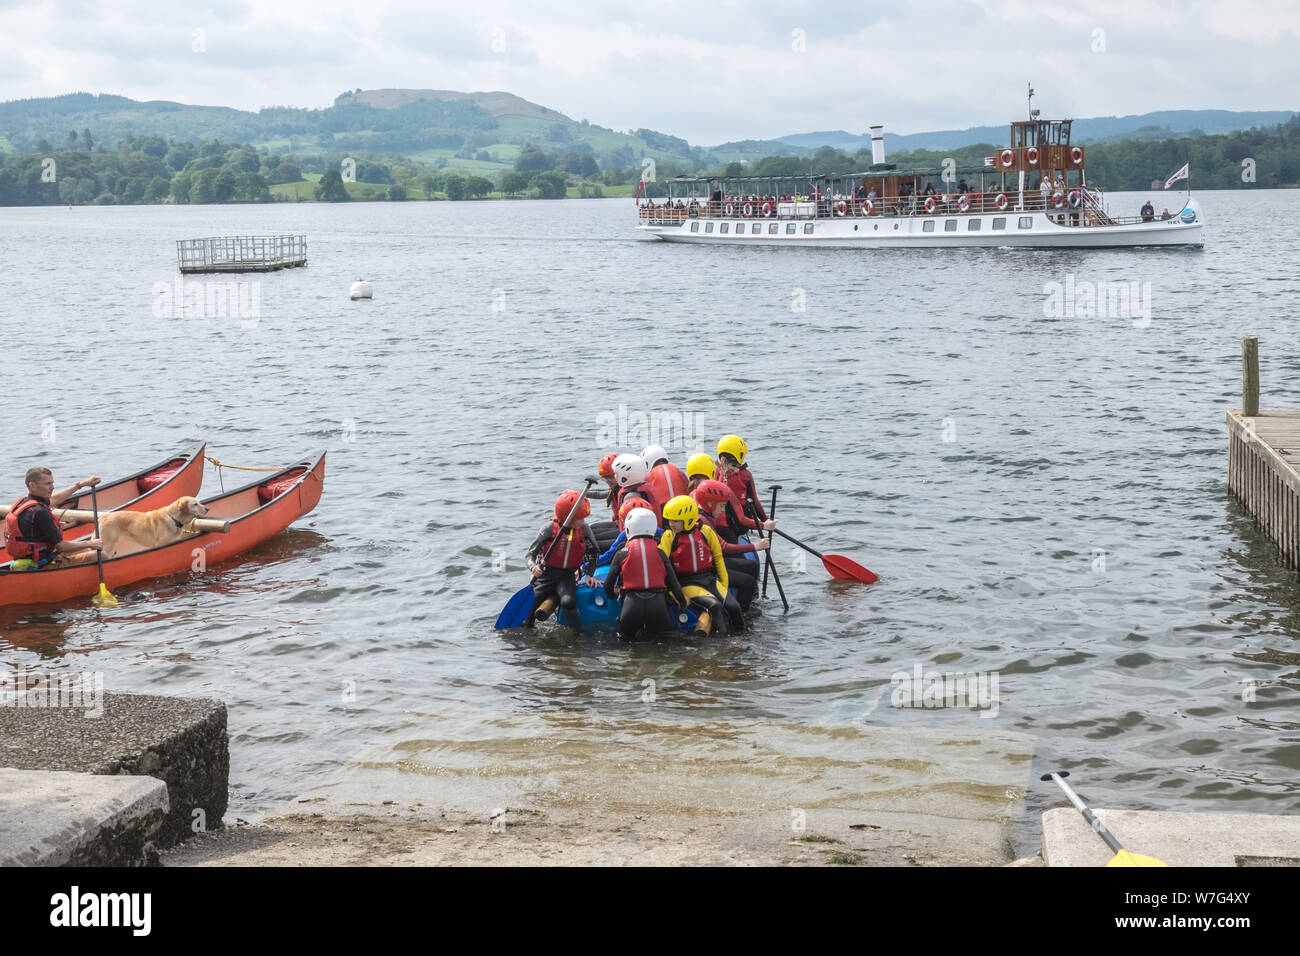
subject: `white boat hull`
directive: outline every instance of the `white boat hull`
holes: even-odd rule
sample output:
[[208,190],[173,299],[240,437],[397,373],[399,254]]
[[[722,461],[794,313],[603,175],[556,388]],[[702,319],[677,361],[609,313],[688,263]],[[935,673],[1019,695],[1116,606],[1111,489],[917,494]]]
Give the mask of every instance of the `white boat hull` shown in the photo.
[[[676,224],[640,223],[638,229],[649,236],[666,241],[791,246],[850,247],[879,246],[913,248],[984,247],[1091,248],[1157,246],[1203,246],[1203,224],[1198,207],[1189,202],[1193,215],[1188,222],[1180,215],[1166,220],[1108,225],[1071,225],[1058,223],[1042,212],[1021,212],[899,217],[852,216],[814,219],[730,218],[703,217]],[[994,230],[994,219],[1005,219],[1005,228]],[[945,228],[948,221],[958,224],[953,232]],[[1032,221],[1026,229],[1021,227],[1022,218]],[[729,225],[726,235],[719,232],[723,223]],[[970,229],[970,221],[980,221],[975,230]],[[755,223],[760,224],[760,233],[752,232]],[[775,234],[769,231],[774,222],[778,228]],[[789,223],[795,226],[793,234],[787,231]],[[706,223],[713,225],[713,232],[706,231]]]

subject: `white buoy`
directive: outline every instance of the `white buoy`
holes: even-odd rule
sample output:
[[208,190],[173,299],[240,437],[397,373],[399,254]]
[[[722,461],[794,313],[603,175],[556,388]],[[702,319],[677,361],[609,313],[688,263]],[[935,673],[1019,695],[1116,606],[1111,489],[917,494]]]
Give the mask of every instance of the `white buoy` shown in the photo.
[[368,281],[360,279],[352,284],[350,288],[350,299],[354,301],[360,299],[373,299],[373,285]]

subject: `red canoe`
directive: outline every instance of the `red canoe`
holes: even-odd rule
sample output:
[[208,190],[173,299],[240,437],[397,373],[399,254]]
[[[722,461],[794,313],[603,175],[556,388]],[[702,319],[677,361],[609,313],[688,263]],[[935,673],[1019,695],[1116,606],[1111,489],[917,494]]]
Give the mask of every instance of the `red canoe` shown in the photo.
[[[238,555],[285,529],[295,520],[311,512],[318,502],[323,488],[325,453],[242,487],[202,501],[210,509],[207,518],[230,521],[228,532],[204,532],[161,547],[125,554],[103,563],[105,582],[111,590],[142,580],[188,571],[200,573],[209,566]],[[0,565],[0,605],[52,603],[80,596],[90,597],[98,591],[98,573],[95,563],[30,571],[13,571],[11,564]]]
[[[137,512],[148,511],[167,505],[181,497],[197,495],[202,483],[203,475],[205,443],[199,443],[191,448],[148,468],[127,477],[97,486],[98,507],[101,513],[122,510]],[[92,493],[88,490],[70,498],[54,511],[56,515],[65,510],[92,510]],[[64,539],[71,540],[93,532],[93,524],[64,527]]]

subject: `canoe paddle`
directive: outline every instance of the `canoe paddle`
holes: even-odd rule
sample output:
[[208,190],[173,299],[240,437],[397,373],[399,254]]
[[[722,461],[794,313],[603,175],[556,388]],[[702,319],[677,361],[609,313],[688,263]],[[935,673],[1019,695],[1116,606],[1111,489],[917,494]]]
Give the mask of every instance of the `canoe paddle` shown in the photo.
[[[99,586],[98,592],[92,599],[92,604],[99,607],[114,607],[118,605],[117,599],[107,588],[105,583],[103,565],[102,538],[101,541],[101,548],[96,551]],[[100,538],[100,532],[97,503],[97,494],[94,484],[91,489],[94,529],[95,538]]]
[[[531,609],[534,596],[533,584],[530,582],[514,594],[509,600],[494,625],[494,629],[503,629],[523,626]],[[561,537],[567,530],[574,516],[580,508],[597,479],[589,477],[577,501],[570,510],[559,530],[542,556],[539,563],[544,565]]]
[[[762,586],[762,596],[766,599],[766,594],[768,575],[770,569],[772,565],[772,557],[769,545],[765,563]],[[769,516],[775,519],[775,513],[777,493],[782,486],[778,485],[771,486],[772,492],[771,506],[769,510]]]
[[799,547],[819,558],[833,578],[859,581],[865,583],[874,583],[879,579],[875,573],[846,557],[835,554],[824,554],[819,552],[778,528],[774,528],[772,533],[779,534]]
[[[748,499],[742,506],[758,527],[759,538],[763,539],[762,520],[759,515],[759,507],[757,492],[752,479],[746,481],[748,489]],[[769,567],[782,601],[784,612],[788,612],[790,607],[782,586],[779,575],[775,566],[771,561],[771,554],[769,545],[765,575],[766,581],[766,571]],[[771,536],[769,532],[769,541]]]
[[1041,780],[1046,781],[1051,780],[1056,782],[1072,803],[1083,815],[1092,827],[1116,854],[1105,866],[1111,867],[1166,867],[1167,864],[1155,858],[1127,851],[1094,813],[1082,801],[1063,778],[1070,775],[1067,770],[1042,775]]

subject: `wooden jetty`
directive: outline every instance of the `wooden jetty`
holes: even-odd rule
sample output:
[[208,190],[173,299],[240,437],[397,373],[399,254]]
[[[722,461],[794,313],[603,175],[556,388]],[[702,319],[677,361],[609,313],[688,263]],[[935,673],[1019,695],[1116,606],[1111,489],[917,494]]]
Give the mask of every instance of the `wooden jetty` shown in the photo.
[[262,272],[304,266],[307,260],[306,236],[283,235],[279,236],[251,236],[217,237],[177,240],[179,269],[182,274]]
[[1292,568],[1300,567],[1300,410],[1260,411],[1259,405],[1258,346],[1256,336],[1243,338],[1243,408],[1227,413],[1229,436],[1228,487],[1279,548],[1286,564]]

